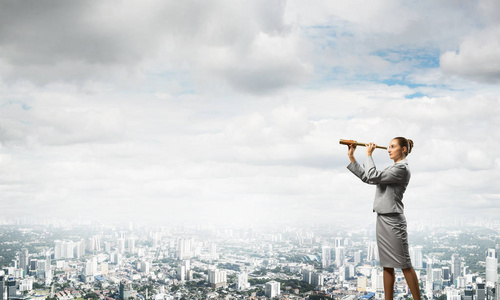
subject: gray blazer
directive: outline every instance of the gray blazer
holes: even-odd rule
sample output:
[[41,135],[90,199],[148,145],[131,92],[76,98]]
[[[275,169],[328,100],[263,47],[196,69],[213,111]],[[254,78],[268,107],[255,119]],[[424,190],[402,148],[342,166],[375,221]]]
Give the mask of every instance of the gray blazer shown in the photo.
[[403,196],[411,176],[407,160],[404,159],[388,167],[382,171],[377,171],[375,165],[371,156],[367,156],[366,162],[363,167],[356,161],[348,165],[347,168],[364,182],[370,184],[377,184],[376,191],[373,207],[373,211],[379,214],[398,213],[404,213],[404,206],[402,202]]

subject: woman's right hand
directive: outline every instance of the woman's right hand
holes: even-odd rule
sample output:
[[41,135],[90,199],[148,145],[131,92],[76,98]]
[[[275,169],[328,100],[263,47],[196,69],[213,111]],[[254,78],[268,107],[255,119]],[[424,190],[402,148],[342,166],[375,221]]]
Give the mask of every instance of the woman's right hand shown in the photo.
[[356,149],[357,145],[353,144],[349,145],[348,146],[348,156],[351,162],[355,162],[354,153]]

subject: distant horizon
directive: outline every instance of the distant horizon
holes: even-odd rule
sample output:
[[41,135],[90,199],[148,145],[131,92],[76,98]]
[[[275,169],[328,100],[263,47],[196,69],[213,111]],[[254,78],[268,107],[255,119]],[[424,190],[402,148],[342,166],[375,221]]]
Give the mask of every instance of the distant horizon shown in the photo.
[[[139,221],[129,222],[105,222],[97,220],[85,219],[66,219],[46,218],[32,219],[21,217],[20,218],[0,219],[0,226],[38,226],[42,225],[49,226],[58,226],[62,227],[66,226],[103,227],[118,227],[122,229],[133,230],[140,228],[168,228],[183,227],[191,229],[234,229],[238,230],[245,229],[271,228],[275,229],[279,228],[283,229],[300,227],[307,228],[316,228],[325,227],[325,231],[333,226],[337,229],[342,230],[352,230],[356,231],[363,230],[375,231],[375,219],[365,223],[348,224],[343,222],[309,222],[305,221],[295,222],[258,222],[250,223],[220,222],[152,222]],[[500,220],[496,219],[473,218],[467,219],[435,219],[431,220],[413,220],[408,226],[408,231],[436,228],[472,228],[477,227],[498,230],[500,235]]]

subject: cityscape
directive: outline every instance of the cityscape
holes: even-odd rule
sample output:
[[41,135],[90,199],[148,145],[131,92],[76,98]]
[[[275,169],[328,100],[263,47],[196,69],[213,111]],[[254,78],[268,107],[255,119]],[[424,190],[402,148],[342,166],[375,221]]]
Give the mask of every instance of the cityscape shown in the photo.
[[[378,254],[373,223],[356,226],[306,223],[302,225],[258,224],[251,226],[192,224],[164,226],[143,226],[132,222],[114,226],[83,222],[47,221],[30,224],[25,220],[3,221],[0,230],[0,262],[2,266],[0,285],[3,299],[37,299],[58,300],[89,299],[150,300],[211,299],[316,299],[368,300],[384,299],[382,271],[378,263]],[[438,225],[414,224],[409,229],[410,255],[419,279],[423,299],[456,300],[499,300],[498,255],[500,248],[500,221],[488,221],[464,221]],[[401,270],[396,270],[395,298],[400,299],[412,299]]]
[[[384,291],[384,274],[377,247],[374,202],[382,193],[397,200],[409,223],[396,226],[408,233],[408,252],[405,238],[390,244],[403,250],[390,255],[412,259],[410,287],[425,300],[500,300],[498,256],[500,245],[500,0],[463,1],[350,1],[250,0],[230,1],[128,0],[0,1],[0,195],[0,300],[269,300],[383,300],[414,300],[401,269],[395,269],[394,299],[390,299],[390,287]],[[374,163],[383,183],[384,171],[408,155],[405,189],[363,183],[347,169],[354,161]],[[354,155],[339,139],[355,140],[360,147]],[[386,148],[367,153],[368,142]],[[385,285],[392,282],[392,268],[386,269]],[[403,144],[391,148],[394,137]]]

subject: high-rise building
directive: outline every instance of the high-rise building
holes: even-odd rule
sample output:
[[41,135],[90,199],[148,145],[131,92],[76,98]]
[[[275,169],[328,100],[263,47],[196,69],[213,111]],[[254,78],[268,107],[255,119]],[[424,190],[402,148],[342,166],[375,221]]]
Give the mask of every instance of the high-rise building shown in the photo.
[[461,298],[461,294],[459,289],[448,287],[447,286],[445,290],[447,298],[446,300],[462,300]]
[[409,251],[412,264],[415,269],[419,269],[423,268],[423,257],[422,253],[423,247],[421,246],[413,246],[415,247],[410,247]]
[[249,288],[250,288],[250,284],[248,281],[248,274],[244,272],[237,275],[237,290],[245,290]]
[[442,275],[443,285],[446,286],[450,286],[451,284],[451,272],[449,267],[442,267]]
[[192,257],[192,240],[190,239],[179,239],[178,246],[178,259],[182,260],[189,259]]
[[104,251],[108,253],[111,251],[111,243],[109,242],[104,242]]
[[351,270],[352,270],[350,266],[348,264],[347,266],[343,266],[339,268],[339,277],[341,281],[345,281],[351,278]]
[[476,290],[475,297],[472,299],[477,300],[485,300],[486,298],[486,292],[485,283],[477,283],[476,286]]
[[8,280],[7,283],[7,299],[13,298],[16,297],[17,293],[17,284],[16,280]]
[[23,273],[28,274],[29,269],[28,271],[29,264],[28,266],[29,260],[29,254],[28,249],[24,248],[23,248],[20,253],[19,256],[19,268],[20,268],[25,272]]
[[101,251],[101,240],[99,236],[91,236],[87,241],[86,246],[86,250],[91,253],[94,253],[94,251]]
[[328,246],[324,245],[323,247],[322,245],[322,267],[324,268],[328,268],[331,264],[331,248]]
[[345,248],[343,247],[337,247],[335,250],[335,254],[336,254],[335,258],[336,266],[339,267],[344,265],[345,255]]
[[75,246],[73,250],[73,254],[74,258],[80,258],[86,253],[81,251],[82,249],[81,241],[77,241],[76,243],[75,241]]
[[193,279],[192,277],[193,271],[191,271],[191,267],[190,260],[184,260],[181,265],[178,266],[177,271],[177,279],[181,281],[188,281]]
[[500,300],[500,280],[497,280],[496,284],[495,282],[495,296],[493,300]]
[[432,276],[433,290],[439,291],[442,290],[443,286],[442,273],[442,269],[440,268],[436,268],[432,269]]
[[280,282],[274,281],[270,281],[265,284],[265,293],[266,297],[272,298],[277,296],[280,295]]
[[31,259],[29,262],[28,273],[31,277],[32,276],[36,275],[38,263],[38,260],[36,259]]
[[464,291],[463,300],[473,300],[473,294],[474,296],[473,290],[471,286],[467,286],[469,287],[466,287]]
[[127,239],[127,251],[130,253],[135,253],[135,238],[131,237]]
[[123,238],[119,238],[117,241],[117,251],[122,254],[126,253],[125,252],[125,240]]
[[453,283],[456,284],[456,279],[462,275],[461,268],[461,259],[459,255],[460,254],[454,254],[452,255],[451,260],[451,271],[452,275]]
[[0,276],[0,299],[3,300],[4,298],[5,279],[4,273],[5,272],[1,271],[2,272]]
[[312,276],[313,272],[308,270],[303,270],[302,272],[303,278],[302,276],[302,281],[307,282],[305,283],[311,284],[312,282]]
[[372,269],[371,278],[371,286],[372,292],[376,293],[375,294],[375,299],[384,299],[384,289],[383,274],[380,272],[375,268]]
[[314,272],[312,275],[312,277],[311,284],[316,287],[325,285],[324,284],[325,276],[323,274]]
[[75,243],[72,241],[66,241],[64,242],[63,243],[63,249],[62,254],[63,252],[63,257],[68,258],[74,258],[74,249]]
[[120,300],[129,300],[130,297],[132,297],[132,284],[124,280],[123,279],[120,283],[119,290],[119,296]]
[[184,265],[179,265],[177,269],[177,280],[184,282],[186,279],[186,269]]
[[355,252],[354,253],[354,264],[357,265],[361,263],[362,251],[363,250],[359,250]]
[[378,249],[376,242],[369,242],[367,245],[367,255],[366,259],[370,262],[375,260],[379,260],[379,256]]
[[494,287],[496,282],[498,281],[498,273],[497,269],[498,267],[498,259],[496,249],[488,249],[486,259],[486,285],[490,287]]
[[227,285],[227,275],[226,271],[222,270],[214,269],[216,270],[209,270],[209,284],[213,287],[217,288],[222,287]]
[[140,266],[141,273],[142,272],[148,274],[150,271],[150,265],[151,265],[149,261],[145,260],[141,260],[140,263],[141,268]]
[[61,240],[57,240],[53,243],[55,243],[54,252],[54,259],[57,259],[55,260],[62,258],[62,242]]

